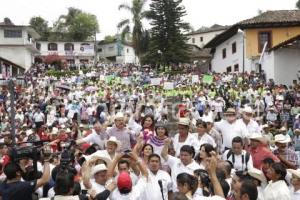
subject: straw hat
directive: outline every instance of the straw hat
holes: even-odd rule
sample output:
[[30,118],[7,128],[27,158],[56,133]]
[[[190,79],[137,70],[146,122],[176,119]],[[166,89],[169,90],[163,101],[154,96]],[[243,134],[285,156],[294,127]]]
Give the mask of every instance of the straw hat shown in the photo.
[[259,180],[260,181],[266,183],[267,181],[267,180],[264,174],[261,170],[254,168],[252,168],[248,170],[248,174],[252,177]]
[[263,137],[261,133],[252,133],[250,137],[249,136],[250,141],[251,139],[254,140],[262,141],[263,139]]
[[101,164],[94,166],[92,170],[92,174],[93,176],[98,172],[103,171],[107,171],[107,168],[105,164]]
[[117,139],[115,136],[111,136],[105,143],[106,147],[108,143],[108,142],[112,142],[116,144],[117,145],[117,149],[120,149],[121,145],[121,142],[118,140]]
[[293,169],[287,169],[287,171],[291,173],[291,174],[297,176],[295,177],[300,178],[300,169],[295,170]]
[[178,124],[179,125],[189,126],[190,124],[190,120],[187,118],[180,118]]
[[275,135],[275,136],[274,142],[277,143],[275,142],[280,143],[289,143],[291,140],[291,138],[287,136],[282,134],[277,134],[279,135]]

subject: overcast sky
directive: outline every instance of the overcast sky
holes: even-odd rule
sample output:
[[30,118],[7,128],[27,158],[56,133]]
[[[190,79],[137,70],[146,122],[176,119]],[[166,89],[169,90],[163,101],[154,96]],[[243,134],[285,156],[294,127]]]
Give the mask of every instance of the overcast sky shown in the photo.
[[[3,21],[3,17],[9,17],[15,24],[22,25],[26,25],[32,16],[40,16],[49,21],[50,26],[57,19],[59,15],[67,13],[67,7],[73,7],[78,8],[96,15],[100,26],[101,33],[96,36],[100,39],[107,35],[114,35],[117,31],[116,25],[119,21],[130,16],[125,10],[121,11],[118,10],[118,6],[122,3],[129,3],[130,5],[131,0],[1,0],[0,13],[0,21]],[[186,7],[187,13],[185,20],[191,24],[194,29],[198,29],[202,26],[210,26],[214,24],[229,25],[233,24],[237,22],[257,15],[258,10],[266,11],[267,10],[280,10],[295,9],[295,4],[297,0],[183,0],[183,5]]]

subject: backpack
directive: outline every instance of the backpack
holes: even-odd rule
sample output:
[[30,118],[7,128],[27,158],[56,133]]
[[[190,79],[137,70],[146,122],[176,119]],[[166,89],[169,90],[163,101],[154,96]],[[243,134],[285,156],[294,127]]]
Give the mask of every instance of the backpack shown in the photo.
[[[250,158],[250,153],[248,152],[246,152],[246,155],[242,154],[242,162],[243,166],[245,163],[246,169],[245,167],[246,172],[248,170],[247,168],[247,164]],[[232,157],[232,162],[233,166],[235,162],[235,157],[232,151],[232,149],[230,149],[227,154],[226,159],[227,157],[227,161],[230,157],[231,155]]]

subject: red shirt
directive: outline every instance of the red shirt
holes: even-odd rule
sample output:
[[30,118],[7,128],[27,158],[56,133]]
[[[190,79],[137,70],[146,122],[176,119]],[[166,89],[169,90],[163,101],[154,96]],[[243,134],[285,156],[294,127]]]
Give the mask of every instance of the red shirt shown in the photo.
[[263,145],[261,145],[256,148],[250,148],[250,153],[252,157],[253,161],[253,166],[258,169],[261,169],[262,161],[266,158],[271,158],[276,162],[280,162],[280,160],[268,149]]

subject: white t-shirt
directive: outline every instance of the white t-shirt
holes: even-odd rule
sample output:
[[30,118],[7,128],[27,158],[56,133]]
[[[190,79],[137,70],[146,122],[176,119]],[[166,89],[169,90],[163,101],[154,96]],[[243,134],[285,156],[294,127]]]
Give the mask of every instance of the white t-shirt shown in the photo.
[[259,133],[261,132],[261,128],[259,126],[257,122],[252,119],[250,121],[247,125],[244,123],[243,119],[239,119],[238,118],[237,123],[240,123],[242,127],[243,125],[244,127],[247,131],[247,136],[251,136],[251,134],[255,133]]
[[102,192],[106,189],[105,186],[102,185],[95,182],[95,179],[92,179],[91,181],[92,189],[96,191],[97,194]]
[[228,121],[224,120],[215,123],[215,128],[221,133],[223,141],[222,146],[222,150],[226,149],[225,148],[225,147],[230,148],[232,147],[232,139],[237,136],[239,136],[242,138],[248,137],[247,136],[247,132],[241,124],[236,121],[230,124]]
[[86,143],[95,144],[99,145],[100,147],[100,149],[104,149],[105,145],[105,141],[101,139],[100,135],[98,135],[93,129],[91,134],[84,138],[83,139]]
[[197,133],[193,133],[194,136],[198,139],[200,147],[201,147],[202,144],[211,144],[215,149],[216,145],[215,141],[209,134],[205,133],[199,140],[199,134]]
[[199,152],[200,145],[198,139],[192,134],[188,133],[188,135],[185,141],[183,142],[179,142],[179,134],[176,134],[173,139],[174,151],[175,149],[176,153],[175,155],[178,157],[180,154],[180,150],[182,146],[187,145],[193,146],[197,154],[198,150]]
[[[227,159],[227,156],[230,150],[227,150],[223,153],[222,158],[223,160],[227,160],[229,161],[234,165],[234,169],[238,171],[244,171],[246,169],[246,165],[247,163],[247,170],[252,169],[253,167],[253,161],[251,156],[249,153],[249,161],[246,163],[246,151],[244,150],[242,150],[242,154],[240,155],[234,155],[234,163],[233,160],[233,154]],[[244,163],[243,161],[244,158]]]
[[163,190],[164,198],[166,200],[168,199],[168,192],[172,190],[172,183],[170,175],[167,172],[160,170],[156,173],[158,174],[154,174],[149,170],[148,169],[149,175],[148,180],[146,188],[147,188],[143,194],[143,195],[142,199],[147,200],[163,200],[160,186],[159,185],[158,181],[161,181]]
[[[54,200],[79,200],[79,196],[64,196],[58,195],[54,197]],[[39,200],[52,200],[50,196],[49,198],[42,198]]]
[[168,155],[168,159],[166,161],[167,165],[172,169],[171,174],[172,181],[173,185],[173,192],[176,192],[177,190],[177,175],[183,173],[187,173],[193,175],[193,172],[198,169],[201,169],[200,165],[193,160],[192,161],[191,163],[185,166],[186,165],[182,164],[181,160],[177,158],[170,155]]
[[127,194],[121,194],[118,189],[115,189],[112,193],[110,197],[111,200],[142,200],[142,195],[145,191],[147,183],[147,178],[145,177],[141,177],[136,185],[134,186],[133,187],[131,192]]

